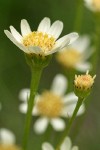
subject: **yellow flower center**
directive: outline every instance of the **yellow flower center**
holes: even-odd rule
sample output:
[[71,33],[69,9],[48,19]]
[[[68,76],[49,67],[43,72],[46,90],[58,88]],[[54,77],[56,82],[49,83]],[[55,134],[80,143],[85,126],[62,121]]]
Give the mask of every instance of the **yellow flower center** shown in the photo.
[[87,71],[86,75],[77,75],[79,76],[75,75],[75,78],[74,83],[76,87],[81,89],[82,90],[87,90],[91,88],[94,82],[94,80],[96,76],[96,74],[93,78],[92,76],[88,74],[88,73]]
[[36,31],[32,32],[28,35],[23,38],[23,43],[26,47],[31,46],[36,46],[40,47],[43,51],[43,52],[48,51],[50,51],[53,47],[55,43],[55,38],[52,36],[45,33],[40,32]]
[[77,50],[73,49],[64,49],[64,51],[60,52],[57,54],[57,58],[58,62],[59,62],[65,67],[70,68],[74,68],[74,67],[79,60],[81,59],[81,55],[80,54]]
[[49,118],[58,117],[59,116],[61,111],[63,107],[63,105],[62,101],[60,97],[56,95],[51,92],[47,92],[47,91],[43,93],[40,99],[37,104],[37,108],[38,108],[40,114],[44,116],[51,117]]
[[92,4],[93,4],[94,7],[98,10],[100,10],[100,0],[93,0]]
[[18,146],[14,145],[6,145],[0,144],[0,150],[21,150]]

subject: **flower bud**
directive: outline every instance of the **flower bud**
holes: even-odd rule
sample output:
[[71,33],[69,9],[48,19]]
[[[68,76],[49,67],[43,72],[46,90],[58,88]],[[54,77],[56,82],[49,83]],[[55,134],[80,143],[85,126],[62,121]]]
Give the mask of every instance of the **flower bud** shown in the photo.
[[95,77],[97,76],[95,74],[93,77],[89,74],[88,70],[85,75],[75,75],[74,86],[74,91],[76,95],[77,96],[81,98],[85,98],[86,97],[90,94],[92,86],[93,86]]

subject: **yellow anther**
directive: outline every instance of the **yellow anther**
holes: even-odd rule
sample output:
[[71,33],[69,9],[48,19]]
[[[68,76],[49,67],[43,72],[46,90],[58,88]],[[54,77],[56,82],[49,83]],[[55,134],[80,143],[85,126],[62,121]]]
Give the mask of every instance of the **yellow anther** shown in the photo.
[[40,47],[43,51],[43,52],[48,51],[50,51],[53,47],[55,43],[55,38],[52,36],[45,33],[40,32],[36,31],[32,32],[28,35],[23,38],[23,43],[26,47],[31,46],[36,46]]

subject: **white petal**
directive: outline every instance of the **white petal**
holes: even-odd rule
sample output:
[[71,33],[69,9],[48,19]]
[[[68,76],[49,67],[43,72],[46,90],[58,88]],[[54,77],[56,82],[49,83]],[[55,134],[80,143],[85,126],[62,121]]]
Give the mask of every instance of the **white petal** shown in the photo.
[[1,129],[0,130],[0,143],[5,145],[8,144],[6,145],[10,144],[8,145],[13,144],[15,143],[15,137],[13,133],[7,129],[3,128]]
[[34,125],[34,130],[37,134],[41,134],[44,133],[47,127],[49,121],[48,118],[42,117],[38,119],[37,120]]
[[65,129],[65,123],[63,119],[59,118],[53,118],[55,119],[51,119],[50,122],[53,127],[56,131],[61,131]]
[[16,40],[20,43],[21,43],[22,39],[22,37],[13,26],[10,26],[10,29],[12,34]]
[[50,19],[47,17],[45,17],[40,23],[37,30],[40,32],[44,32],[44,33],[48,31],[50,27]]
[[19,99],[25,102],[27,102],[28,99],[30,94],[30,89],[26,88],[27,89],[22,89],[19,94]]
[[36,94],[34,101],[34,105],[32,113],[33,116],[36,116],[40,114],[38,110],[37,104],[40,99],[41,96],[38,94]]
[[61,49],[59,50],[61,50],[69,45],[70,41],[71,40],[66,39],[68,40],[65,39],[62,43],[61,45]]
[[64,94],[67,88],[67,80],[63,75],[59,74],[57,75],[56,75],[54,79],[51,87],[51,91],[56,94],[60,96]]
[[79,150],[78,146],[73,146],[72,150]]
[[[74,104],[67,105],[63,108],[62,115],[62,116],[67,117],[69,117],[67,118],[71,117],[75,109],[76,105],[76,103],[72,103]],[[86,105],[82,104],[77,114],[77,116],[82,115],[85,111],[85,106]]]
[[18,43],[18,42],[8,30],[4,30],[4,32],[9,39],[18,47],[23,51],[26,53],[30,53],[29,52],[25,47],[26,46],[24,46],[20,43]]
[[62,48],[58,47],[56,47],[50,51],[45,52],[45,56],[52,54],[60,50]]
[[93,0],[84,0],[86,3],[85,4],[87,8],[93,11],[97,11],[95,7],[93,6],[92,1]]
[[61,43],[66,40],[66,44],[69,40],[69,44],[73,43],[79,36],[78,33],[75,32],[71,33],[67,35],[64,36],[55,42],[60,43]]
[[48,32],[48,34],[49,34],[55,37],[56,40],[60,35],[63,29],[63,23],[62,22],[58,20],[59,21],[55,21],[50,28]]
[[71,44],[79,37],[78,33],[74,32],[72,33],[71,33],[67,35],[70,41],[69,45],[70,44]]
[[78,98],[74,93],[75,92],[72,92],[64,96],[62,100],[63,100],[64,106],[61,112],[61,116],[64,117],[68,117],[70,115],[69,111],[71,110],[69,110],[72,105],[76,105]]
[[88,62],[79,62],[81,63],[77,63],[75,67],[78,71],[85,72],[88,70],[91,70],[92,68],[91,64]]
[[84,35],[85,36],[80,36],[75,42],[71,44],[70,48],[74,48],[75,49],[81,53],[83,53],[86,49],[87,51],[88,46],[89,48],[90,42],[90,38],[88,36]]
[[42,150],[54,150],[54,149],[51,144],[50,144],[46,142],[42,144]]
[[27,113],[27,105],[28,107],[27,103],[22,103],[24,104],[20,104],[19,109],[20,112],[23,113]]
[[59,47],[60,45],[62,49],[63,48],[68,45],[75,41],[78,37],[78,34],[76,33],[71,33],[69,34],[64,36],[56,41],[56,45],[54,46]]
[[32,115],[34,116],[38,116],[39,114],[39,112],[37,107],[36,104],[33,108]]
[[90,58],[93,53],[95,52],[95,48],[93,46],[92,48],[88,48],[88,52],[87,49],[83,54],[83,61],[85,61]]
[[[66,117],[71,117],[75,108],[76,104],[77,104],[77,100],[78,100],[77,96],[74,96],[76,95],[72,92],[70,93],[65,96],[64,95],[63,101],[64,99],[64,105],[65,103],[63,110],[62,108],[61,116]],[[80,115],[84,113],[85,110],[85,106],[86,105],[82,104],[79,110],[77,115]]]
[[29,46],[28,49],[30,52],[30,53],[34,54],[32,53],[39,54],[43,54],[43,52],[41,48],[37,46]]
[[28,20],[22,19],[21,22],[21,32],[23,36],[25,36],[29,34],[30,32],[31,34],[31,30],[29,25],[27,21]]
[[65,104],[76,103],[78,99],[78,97],[73,93],[75,92],[71,92],[69,93],[63,97],[63,100]]
[[90,5],[92,4],[92,0],[83,0]]
[[77,114],[77,116],[78,116],[82,115],[85,111],[85,104],[83,103],[80,108]]
[[[19,109],[20,112],[23,113],[27,113],[27,108],[28,104],[26,103],[22,103],[24,104],[20,104]],[[36,103],[35,106],[33,108],[32,115],[35,116],[39,115],[39,112],[37,108],[37,107]]]
[[40,99],[41,95],[37,94],[35,96],[34,102],[35,100],[35,106],[37,104]]
[[70,38],[69,40],[68,35],[66,35],[56,41],[55,47],[59,47],[63,48],[66,44],[67,42],[67,46],[70,42]]
[[70,138],[68,137],[66,137],[62,145],[61,146],[61,150],[71,150],[72,143],[71,142]]

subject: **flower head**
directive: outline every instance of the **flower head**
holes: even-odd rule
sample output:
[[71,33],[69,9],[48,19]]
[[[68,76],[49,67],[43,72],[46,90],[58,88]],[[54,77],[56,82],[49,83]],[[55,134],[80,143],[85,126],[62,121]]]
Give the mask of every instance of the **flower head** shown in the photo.
[[94,78],[95,80],[96,76],[95,74],[93,77],[89,74],[88,70],[85,75],[75,75],[75,78],[74,82],[75,90],[77,92],[75,92],[77,96],[84,97],[86,97],[88,94],[89,96],[89,94],[94,83]]
[[86,7],[93,11],[98,12],[100,12],[100,0],[84,0],[85,2]]
[[78,38],[72,45],[63,49],[57,53],[56,58],[59,63],[64,67],[67,69],[76,69],[76,70],[84,72],[85,71],[86,73],[86,70],[91,69],[91,65],[88,61],[87,63],[87,60],[91,55],[93,52],[93,50],[92,49],[88,49],[90,42],[89,37],[85,36],[81,36],[83,37]]
[[71,44],[72,42],[78,38],[78,34],[76,33],[71,33],[67,35],[66,35],[58,40],[58,36],[59,37],[61,33],[63,28],[63,24],[62,22],[58,20],[56,21],[51,25],[50,20],[49,18],[45,17],[40,23],[37,30],[32,32],[28,23],[25,19],[21,20],[21,31],[22,35],[19,34],[13,26],[10,26],[10,28],[11,32],[10,32],[7,30],[4,31],[8,38],[18,47],[23,51],[28,54],[36,54],[45,56],[54,53],[67,45]]
[[[50,91],[44,91],[41,95],[37,95],[35,98],[35,106],[34,106],[32,114],[39,117],[35,123],[34,125],[34,129],[36,133],[43,133],[46,129],[48,124],[50,123],[55,130],[58,131],[62,131],[65,127],[65,123],[63,119],[59,117],[71,117],[72,115],[78,99],[73,92],[69,93],[70,94],[64,95],[64,94],[67,88],[67,81],[65,77],[63,75],[59,74],[54,78]],[[25,103],[21,104],[19,108],[22,113],[26,113],[27,109],[27,92],[29,96],[29,90],[25,89],[27,90],[22,90],[19,96],[20,96],[20,100],[21,98],[24,102]],[[84,103],[80,108],[78,114],[79,115],[83,114],[85,110]]]
[[[69,137],[66,137],[60,148],[60,150],[79,150],[77,146],[72,146],[72,145],[71,141]],[[46,142],[42,144],[42,150],[54,150],[54,149],[51,144],[50,144]]]
[[15,145],[15,137],[13,133],[7,129],[3,128],[1,128],[0,131],[0,150],[20,150],[20,148],[19,147]]

